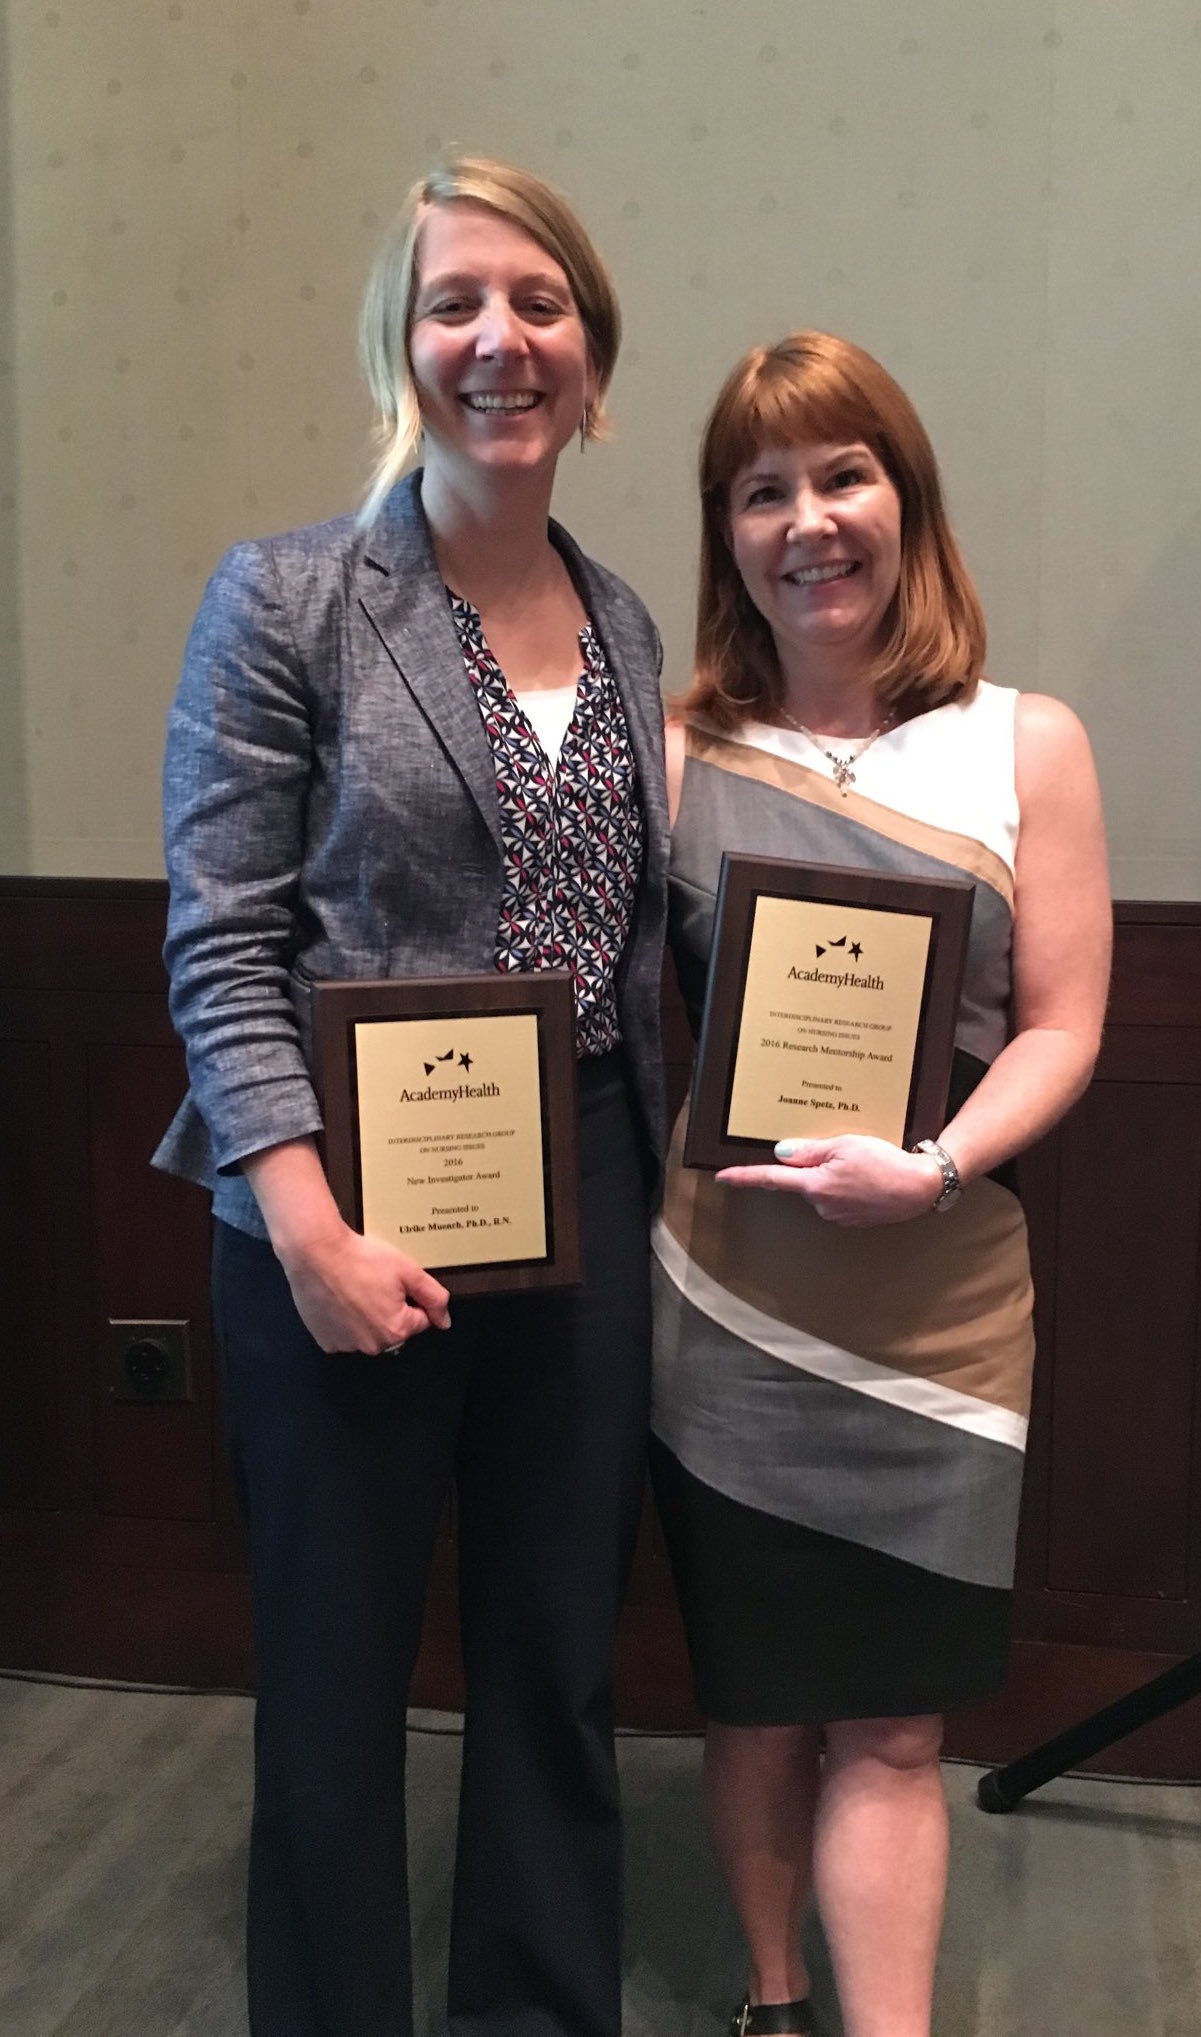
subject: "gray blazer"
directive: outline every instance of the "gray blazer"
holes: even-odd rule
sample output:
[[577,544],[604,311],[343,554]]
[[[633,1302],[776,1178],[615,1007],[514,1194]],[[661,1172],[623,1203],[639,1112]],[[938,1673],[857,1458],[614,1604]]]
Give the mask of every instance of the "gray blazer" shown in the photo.
[[[418,474],[399,483],[368,533],[347,516],[271,539],[234,546],[213,575],[188,641],[180,685],[169,719],[164,798],[170,905],[165,956],[171,980],[171,1015],[186,1047],[190,1090],[154,1157],[157,1166],[210,1186],[219,1218],[261,1236],[265,1228],[239,1161],[255,1150],[321,1129],[309,1068],[309,985],[315,979],[466,973],[494,966],[504,861],[493,757],[467,674],[420,502]],[[550,529],[601,640],[622,697],[638,768],[647,829],[642,886],[616,985],[630,1080],[654,1159],[663,1157],[663,1104],[659,1014],[668,835],[660,693],[661,644],[644,606],[622,581],[585,557],[560,527]]]

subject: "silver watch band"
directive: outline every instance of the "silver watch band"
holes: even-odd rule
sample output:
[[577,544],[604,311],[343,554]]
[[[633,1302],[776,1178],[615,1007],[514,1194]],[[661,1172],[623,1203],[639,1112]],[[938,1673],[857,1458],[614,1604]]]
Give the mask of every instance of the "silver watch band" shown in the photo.
[[941,1171],[943,1186],[931,1207],[934,1212],[947,1211],[959,1198],[963,1189],[957,1165],[951,1155],[936,1141],[925,1139],[917,1142],[910,1151],[927,1155],[936,1161]]

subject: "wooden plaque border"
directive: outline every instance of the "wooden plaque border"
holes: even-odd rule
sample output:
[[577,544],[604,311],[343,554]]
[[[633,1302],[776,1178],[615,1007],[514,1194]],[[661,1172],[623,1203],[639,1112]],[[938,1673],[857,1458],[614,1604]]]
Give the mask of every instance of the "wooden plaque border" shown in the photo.
[[493,1015],[534,1015],[537,1025],[547,1255],[536,1260],[496,1261],[464,1265],[427,1263],[453,1297],[578,1285],[582,1277],[578,1195],[577,1078],[572,977],[566,971],[482,973],[440,978],[365,979],[318,982],[312,986],[314,1079],[325,1126],[321,1139],[326,1174],[341,1214],[354,1229],[362,1229],[361,1172],[353,1027],[362,1020],[478,1017]]
[[723,855],[706,992],[684,1156],[686,1166],[713,1168],[771,1160],[773,1141],[729,1136],[727,1129],[756,901],[762,896],[924,915],[932,924],[905,1123],[904,1144],[936,1137],[943,1126],[974,895],[972,880],[917,879],[880,872],[727,852]]

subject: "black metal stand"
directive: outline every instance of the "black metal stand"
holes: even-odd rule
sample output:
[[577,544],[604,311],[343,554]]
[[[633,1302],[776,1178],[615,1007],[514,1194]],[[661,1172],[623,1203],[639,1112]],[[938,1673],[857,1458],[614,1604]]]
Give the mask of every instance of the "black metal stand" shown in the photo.
[[980,1809],[993,1813],[1008,1813],[1029,1793],[1144,1725],[1201,1693],[1201,1652],[1198,1652],[1027,1754],[982,1776],[976,1789]]

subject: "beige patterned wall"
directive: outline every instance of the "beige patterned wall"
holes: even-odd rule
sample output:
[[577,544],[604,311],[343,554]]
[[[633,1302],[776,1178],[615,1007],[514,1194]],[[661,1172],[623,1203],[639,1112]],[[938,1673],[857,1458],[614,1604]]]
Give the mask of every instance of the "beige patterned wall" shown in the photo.
[[941,453],[957,522],[989,607],[994,678],[1062,693],[1086,715],[1101,758],[1119,893],[1201,897],[1201,387],[1201,3],[1186,0],[622,0],[5,0],[0,188],[0,649],[0,870],[89,875],[158,873],[157,782],[163,720],[184,636],[209,569],[231,539],[332,513],[355,497],[365,468],[366,405],[352,355],[357,299],[382,223],[430,157],[456,143],[512,156],[552,177],[577,201],[616,271],[628,316],[612,446],[566,460],[559,506],[585,543],[635,581],[662,621],[673,680],[686,674],[695,536],[691,479],[698,423],[720,376],[743,346],[802,322],[829,325],[876,350],[916,397]]

